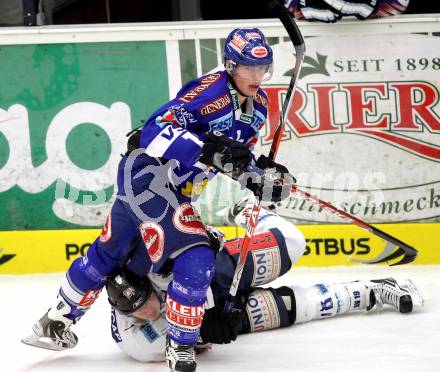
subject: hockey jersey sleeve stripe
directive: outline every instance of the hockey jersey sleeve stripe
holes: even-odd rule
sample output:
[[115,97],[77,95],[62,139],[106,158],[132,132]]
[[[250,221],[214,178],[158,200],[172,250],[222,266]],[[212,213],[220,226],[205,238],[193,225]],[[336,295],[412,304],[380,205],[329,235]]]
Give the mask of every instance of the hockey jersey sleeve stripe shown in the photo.
[[[146,147],[144,152],[148,155],[154,157],[163,157],[167,159],[174,159],[189,167],[193,166],[197,161],[200,156],[203,143],[197,136],[180,127],[176,127],[171,124],[168,124],[161,129],[159,133],[152,133],[153,137]],[[147,135],[147,139],[151,136]]]
[[61,286],[61,290],[64,295],[62,296],[66,299],[70,300],[70,302],[77,305],[80,302],[84,295],[84,292],[81,291],[72,284],[68,275],[66,272],[66,276],[65,276]]

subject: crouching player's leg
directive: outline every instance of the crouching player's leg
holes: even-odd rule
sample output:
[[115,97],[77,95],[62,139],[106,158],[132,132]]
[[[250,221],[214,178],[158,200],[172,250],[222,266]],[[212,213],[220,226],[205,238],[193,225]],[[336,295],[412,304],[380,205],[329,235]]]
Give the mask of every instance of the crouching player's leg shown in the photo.
[[81,318],[97,299],[105,282],[106,276],[112,273],[118,266],[120,261],[124,261],[125,257],[132,248],[131,244],[138,240],[133,238],[138,234],[137,229],[126,216],[121,202],[116,200],[108,217],[100,236],[92,243],[85,256],[74,260],[66,274],[59,290],[56,300],[46,313],[32,327],[33,333],[21,341],[27,345],[59,351],[75,347],[78,341],[77,335],[69,328]]
[[206,245],[199,245],[186,250],[175,258],[173,270],[173,279],[168,286],[166,302],[166,318],[168,322],[168,331],[166,349],[165,353],[168,366],[172,371],[194,371],[196,367],[195,356],[195,348],[199,335],[205,311],[205,303],[207,299],[207,291],[214,274],[215,253],[213,249]]

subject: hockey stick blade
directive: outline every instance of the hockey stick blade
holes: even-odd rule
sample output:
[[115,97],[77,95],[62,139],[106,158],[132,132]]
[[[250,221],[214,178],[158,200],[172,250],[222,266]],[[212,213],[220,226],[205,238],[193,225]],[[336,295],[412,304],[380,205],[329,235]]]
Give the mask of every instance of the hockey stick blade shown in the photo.
[[350,261],[359,263],[364,264],[375,264],[384,263],[393,260],[397,258],[402,257],[402,259],[396,263],[390,264],[390,266],[403,265],[411,262],[415,259],[417,255],[408,254],[401,248],[390,243],[389,242],[380,255],[374,258],[367,260],[362,260],[350,257]]
[[[403,256],[401,260],[389,266],[393,266],[407,264],[414,261],[418,255],[418,251],[413,247],[383,231],[351,215],[344,211],[338,209],[329,203],[322,200],[305,191],[299,189],[295,184],[292,188],[291,193],[299,198],[304,199],[320,207],[324,210],[346,221],[356,225],[383,239],[391,244],[386,246],[381,254],[376,258],[369,260],[365,260],[351,259],[352,261],[367,264],[373,264],[386,262]],[[393,251],[396,246],[397,250]]]

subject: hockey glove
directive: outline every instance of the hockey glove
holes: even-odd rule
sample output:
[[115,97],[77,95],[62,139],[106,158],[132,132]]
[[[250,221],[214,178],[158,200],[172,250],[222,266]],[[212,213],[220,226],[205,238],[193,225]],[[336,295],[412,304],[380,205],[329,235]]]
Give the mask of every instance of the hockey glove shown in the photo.
[[373,12],[376,8],[378,1],[376,0],[352,0],[348,1],[340,0],[324,0],[327,4],[344,16],[354,16],[357,18],[362,20],[368,18]]
[[228,344],[232,341],[235,341],[241,329],[241,325],[243,314],[241,310],[237,309],[233,309],[232,312],[225,314],[222,307],[214,307],[206,310],[200,331],[200,335],[203,343],[224,344]]
[[212,247],[216,253],[223,249],[225,241],[225,234],[220,230],[212,226],[208,225],[205,225],[211,245],[211,249]]
[[371,15],[375,9],[379,1],[375,0],[352,0],[348,1],[342,0],[284,0],[285,5],[294,16],[299,19],[303,17],[307,20],[312,21],[318,21],[332,23],[338,21],[343,16],[354,16],[359,19],[365,19]]
[[231,139],[218,131],[213,132],[207,132],[199,161],[207,165],[213,166],[223,173],[235,179],[237,179],[243,171],[247,168],[251,161],[252,157],[251,151],[243,144],[237,141]]
[[285,0],[284,2],[286,7],[296,18],[301,19],[305,19],[309,21],[317,21],[329,23],[333,23],[337,21],[342,17],[341,13],[331,6],[324,0]]
[[387,16],[400,14],[405,12],[409,4],[409,0],[378,0],[378,4],[377,8],[375,12],[375,15],[379,17],[383,17]]
[[248,172],[240,179],[240,183],[245,186],[264,202],[279,202],[290,196],[292,185],[296,183],[296,179],[291,175],[286,167],[273,161],[269,158],[263,155],[261,155],[257,160],[254,168],[250,167]]

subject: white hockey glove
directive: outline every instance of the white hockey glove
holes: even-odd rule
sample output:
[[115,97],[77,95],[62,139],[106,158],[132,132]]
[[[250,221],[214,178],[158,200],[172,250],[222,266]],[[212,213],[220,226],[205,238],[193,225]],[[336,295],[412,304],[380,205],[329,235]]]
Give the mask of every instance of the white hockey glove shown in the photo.
[[332,23],[337,21],[343,17],[341,16],[354,16],[359,19],[366,19],[376,11],[378,0],[352,0],[348,1],[344,0],[285,0],[284,2],[287,9],[298,19],[304,18],[310,21],[316,21]]
[[288,10],[298,19],[305,19],[309,21],[317,21],[329,23],[333,23],[342,18],[342,14],[335,9],[331,6],[324,0],[285,0],[285,5]]
[[61,296],[59,296],[56,303],[44,315],[41,319],[34,324],[33,329],[33,333],[29,336],[22,339],[22,343],[32,346],[58,351],[64,350],[75,347],[77,345],[78,339],[76,335],[70,330],[70,326],[75,323],[75,321],[64,316],[66,314],[70,313],[70,307]]
[[367,18],[373,13],[376,8],[377,4],[377,0],[352,0],[348,1],[340,0],[323,0],[328,4],[339,12],[344,16],[354,16],[357,18],[362,20]]

